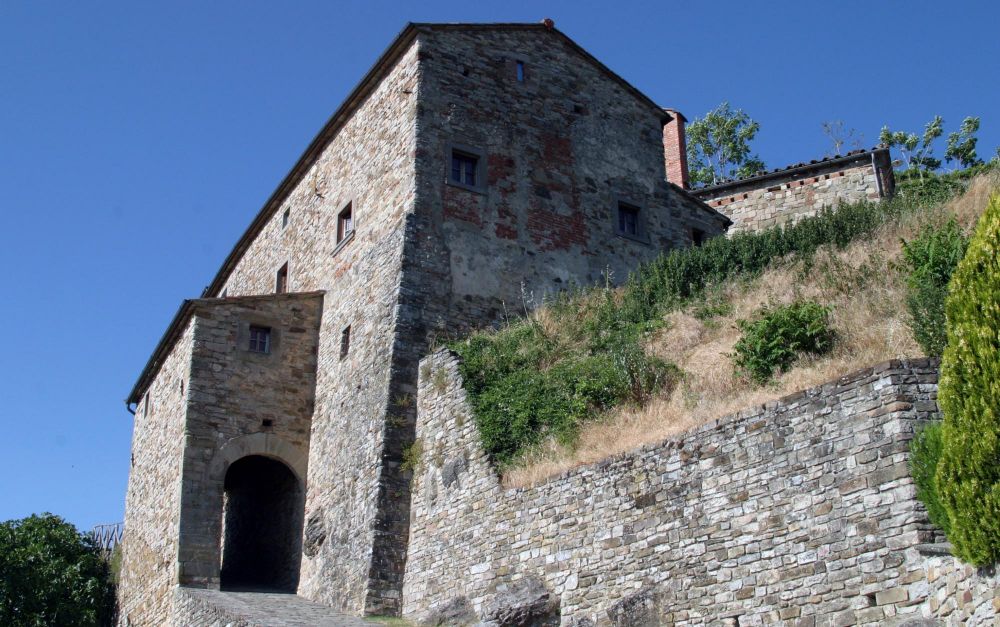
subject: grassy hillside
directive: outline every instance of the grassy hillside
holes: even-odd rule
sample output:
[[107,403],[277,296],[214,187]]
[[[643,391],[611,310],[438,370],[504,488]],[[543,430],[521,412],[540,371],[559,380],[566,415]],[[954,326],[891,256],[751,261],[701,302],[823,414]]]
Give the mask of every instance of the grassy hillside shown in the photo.
[[[784,229],[712,240],[701,248],[675,251],[642,268],[622,288],[593,288],[566,295],[498,331],[478,334],[451,346],[462,355],[467,390],[484,446],[511,486],[531,483],[578,464],[596,461],[746,407],[779,397],[885,359],[920,355],[905,313],[906,273],[901,263],[902,241],[914,238],[927,225],[941,225],[953,216],[968,231],[998,183],[995,175],[987,173],[973,180],[964,195],[952,188],[930,194],[907,193],[888,203],[847,205]],[[836,339],[829,353],[801,359],[763,386],[735,370],[731,356],[740,334],[737,322],[751,318],[763,307],[809,300],[830,308],[829,321]]]

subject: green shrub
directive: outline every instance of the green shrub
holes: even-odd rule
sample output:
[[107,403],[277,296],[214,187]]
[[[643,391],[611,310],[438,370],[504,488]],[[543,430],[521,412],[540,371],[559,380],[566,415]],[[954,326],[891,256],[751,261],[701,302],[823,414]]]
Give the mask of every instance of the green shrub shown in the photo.
[[945,326],[945,299],[950,278],[965,252],[967,240],[953,217],[949,222],[939,227],[929,225],[923,229],[917,238],[910,242],[903,242],[903,257],[909,272],[907,278],[907,296],[906,301],[910,317],[910,325],[917,342],[928,355],[941,356],[947,341]]
[[[462,357],[461,372],[485,450],[496,464],[505,465],[550,434],[571,445],[583,420],[622,402],[639,402],[674,379],[675,367],[645,355],[641,347],[651,332],[662,326],[665,314],[701,298],[714,286],[754,277],[776,261],[792,255],[809,258],[820,246],[842,247],[860,237],[868,236],[888,221],[923,205],[912,198],[900,198],[878,203],[861,202],[824,210],[793,225],[708,240],[703,246],[673,250],[636,270],[619,290],[605,287],[582,289],[558,296],[548,304],[546,313],[555,324],[544,327],[530,320],[515,321],[503,330],[477,334],[449,345]],[[718,313],[708,304],[700,315],[710,318]]]
[[[572,445],[581,423],[590,417],[627,399],[643,400],[671,380],[674,369],[661,360],[645,355],[638,347],[626,346],[616,351],[586,356],[575,356],[561,360],[549,368],[490,369],[495,373],[489,383],[480,387],[477,394],[470,394],[474,414],[484,448],[494,462],[504,465],[548,436],[554,436],[561,444]],[[473,364],[496,358],[496,354],[486,356],[492,351],[468,351]],[[463,370],[473,374],[468,361],[463,363]]]
[[954,273],[946,302],[948,342],[942,360],[939,400],[944,415],[941,456],[936,475],[938,493],[950,520],[950,538],[958,557],[973,564],[984,565],[1000,561],[1000,196],[995,196],[980,219],[965,256]]
[[925,505],[931,522],[948,534],[950,530],[950,521],[939,496],[935,476],[942,449],[942,430],[941,423],[935,422],[927,425],[916,433],[910,445],[910,469],[916,485],[916,496]]
[[802,354],[822,354],[828,351],[833,344],[834,334],[829,325],[829,308],[811,301],[801,301],[788,305],[761,308],[750,320],[743,320],[738,323],[742,334],[734,347],[733,361],[738,370],[758,383],[767,383],[776,371],[784,371]]

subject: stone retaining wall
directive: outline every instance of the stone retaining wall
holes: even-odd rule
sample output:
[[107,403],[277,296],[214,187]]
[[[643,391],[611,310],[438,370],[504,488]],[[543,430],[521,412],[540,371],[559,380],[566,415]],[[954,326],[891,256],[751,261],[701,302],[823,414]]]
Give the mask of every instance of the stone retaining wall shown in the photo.
[[996,616],[995,575],[971,572],[940,557],[926,557],[915,548],[934,538],[907,469],[908,443],[917,424],[936,416],[937,365],[929,360],[892,361],[800,393],[714,421],[689,432],[594,465],[578,468],[535,487],[504,490],[481,448],[453,353],[442,350],[424,359],[420,370],[417,435],[423,451],[412,489],[410,541],[403,593],[404,616],[415,619],[450,617],[457,621],[517,614],[564,625],[725,624],[833,625],[902,623],[923,616],[940,616],[957,625],[958,616]]

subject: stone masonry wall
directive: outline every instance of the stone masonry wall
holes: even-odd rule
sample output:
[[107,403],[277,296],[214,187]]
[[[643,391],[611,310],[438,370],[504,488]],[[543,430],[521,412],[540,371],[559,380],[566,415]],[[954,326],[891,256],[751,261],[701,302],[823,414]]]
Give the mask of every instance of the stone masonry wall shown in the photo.
[[[665,250],[692,244],[693,228],[710,237],[724,232],[725,219],[665,181],[661,109],[635,96],[569,45],[558,33],[542,29],[482,29],[444,26],[421,33],[421,72],[417,162],[417,213],[436,234],[432,263],[445,284],[438,299],[448,309],[439,316],[451,322],[448,334],[457,335],[466,327],[480,326],[541,302],[544,297],[574,285],[602,284],[608,271],[613,282],[622,283],[640,262],[652,259]],[[452,146],[480,152],[486,184],[475,190],[448,181]],[[618,236],[616,210],[619,199],[640,207],[641,238]],[[523,80],[518,81],[517,62],[523,63]]]
[[[179,526],[178,579],[180,584],[219,587],[223,507],[223,485],[229,465],[246,455],[262,455],[276,459],[290,468],[301,485],[305,483],[315,385],[317,339],[324,296],[320,293],[301,293],[195,301],[195,329],[188,408],[185,430],[183,480]],[[271,328],[271,344],[268,354],[249,351],[249,325]],[[302,511],[288,513],[301,520]],[[301,533],[301,521],[295,532]]]
[[861,151],[853,157],[827,160],[808,165],[796,166],[756,177],[695,190],[691,192],[734,221],[729,234],[747,231],[756,231],[783,224],[794,222],[802,217],[814,215],[824,207],[834,208],[841,203],[850,203],[865,200],[873,201],[893,195],[894,181],[888,148],[882,148],[872,151]]
[[[247,250],[217,295],[232,296],[273,293],[277,269],[287,262],[289,292],[326,291],[319,338],[316,395],[312,427],[305,517],[313,535],[323,539],[303,555],[299,591],[304,596],[350,612],[385,612],[373,583],[373,545],[381,538],[378,495],[383,489],[383,447],[387,432],[396,424],[390,415],[396,396],[407,393],[390,389],[403,237],[403,221],[413,205],[417,66],[417,47],[414,41],[324,149],[314,165],[283,202],[288,212],[287,225],[283,209],[273,216]],[[342,243],[337,243],[337,216],[349,201],[352,205],[354,234]],[[341,358],[344,330],[350,327],[349,353]],[[408,388],[415,395],[415,381]]]
[[178,339],[135,413],[130,471],[126,499],[120,582],[117,589],[121,623],[133,626],[160,626],[171,612],[172,595],[171,591],[177,580],[178,523],[180,512],[180,494],[184,437],[191,358],[194,341],[194,328],[190,323]]
[[996,593],[986,576],[945,568],[920,554],[916,547],[933,537],[907,469],[908,442],[916,425],[936,415],[936,364],[926,360],[890,362],[740,413],[599,464],[578,468],[535,487],[505,490],[481,449],[453,354],[443,349],[423,360],[419,387],[417,436],[424,452],[414,478],[410,548],[403,592],[404,616],[417,619],[450,613],[489,618],[504,610],[527,612],[546,606],[557,612],[562,625],[735,624],[837,625],[898,623],[920,616],[942,616],[941,607],[957,604],[993,617]]

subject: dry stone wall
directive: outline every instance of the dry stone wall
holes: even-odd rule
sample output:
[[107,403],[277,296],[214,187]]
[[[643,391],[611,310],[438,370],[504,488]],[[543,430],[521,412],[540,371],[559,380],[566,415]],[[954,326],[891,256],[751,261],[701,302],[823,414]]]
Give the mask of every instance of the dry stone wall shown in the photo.
[[729,234],[747,231],[756,231],[793,222],[803,217],[815,215],[824,207],[834,208],[839,204],[866,200],[873,201],[894,195],[894,179],[888,148],[880,148],[870,151],[859,151],[855,154],[792,167],[755,177],[695,190],[692,193],[734,221]]
[[894,361],[717,421],[630,453],[572,471],[534,487],[504,490],[484,453],[461,385],[457,357],[444,349],[423,360],[419,389],[417,436],[424,452],[414,478],[409,554],[403,591],[403,612],[409,618],[437,620],[444,616],[489,620],[503,613],[519,612],[564,625],[763,624],[811,625],[898,624],[921,617],[941,617],[954,624],[957,615],[996,616],[995,578],[929,560],[915,548],[934,538],[907,469],[908,443],[916,426],[936,415],[936,364],[928,360]]

